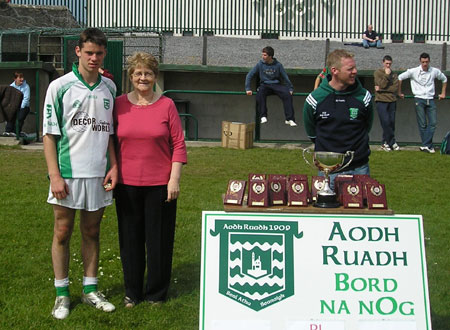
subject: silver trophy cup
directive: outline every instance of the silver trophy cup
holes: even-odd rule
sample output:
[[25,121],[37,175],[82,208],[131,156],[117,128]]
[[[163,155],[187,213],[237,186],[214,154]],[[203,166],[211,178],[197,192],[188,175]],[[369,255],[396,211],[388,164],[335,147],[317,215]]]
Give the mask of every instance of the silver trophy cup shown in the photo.
[[[330,183],[329,174],[333,173],[346,167],[350,164],[353,159],[354,153],[353,151],[348,151],[345,153],[328,152],[322,151],[313,152],[310,148],[303,149],[303,158],[309,165],[323,171],[325,176],[323,189],[318,192],[317,200],[314,206],[324,208],[336,208],[340,206],[340,203],[336,200],[336,195],[330,187]],[[312,155],[312,162],[307,159],[307,154]],[[347,163],[344,164],[345,157],[349,156],[350,158]]]

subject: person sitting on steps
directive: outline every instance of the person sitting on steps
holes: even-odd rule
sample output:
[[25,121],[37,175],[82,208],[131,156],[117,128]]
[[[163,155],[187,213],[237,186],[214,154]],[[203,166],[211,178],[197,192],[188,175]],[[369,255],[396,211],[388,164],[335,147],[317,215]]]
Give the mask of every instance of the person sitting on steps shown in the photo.
[[[261,125],[267,122],[267,109],[266,102],[267,96],[275,94],[282,99],[285,115],[285,124],[293,127],[297,126],[294,116],[293,100],[292,96],[293,92],[293,86],[289,79],[287,74],[284,69],[283,65],[274,58],[274,49],[269,46],[262,49],[262,58],[246,76],[245,85],[246,95],[252,95],[252,91],[250,86],[252,78],[257,74],[259,75],[260,83],[256,96]],[[285,84],[280,81],[283,80]]]

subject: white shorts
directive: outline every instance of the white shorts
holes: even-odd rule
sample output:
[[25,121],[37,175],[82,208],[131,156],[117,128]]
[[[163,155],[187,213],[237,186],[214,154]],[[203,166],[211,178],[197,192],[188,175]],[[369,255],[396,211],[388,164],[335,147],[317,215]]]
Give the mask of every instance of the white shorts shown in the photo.
[[64,179],[69,188],[69,193],[66,198],[58,200],[53,195],[50,187],[47,202],[51,204],[58,205],[73,209],[80,209],[88,211],[95,211],[112,204],[113,200],[112,191],[106,192],[103,185],[104,178],[78,178],[76,179]]

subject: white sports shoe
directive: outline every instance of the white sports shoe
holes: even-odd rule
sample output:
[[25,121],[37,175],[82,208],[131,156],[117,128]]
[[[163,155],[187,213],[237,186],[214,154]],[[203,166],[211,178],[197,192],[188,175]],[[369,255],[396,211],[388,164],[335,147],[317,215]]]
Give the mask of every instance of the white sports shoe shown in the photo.
[[91,292],[87,294],[83,293],[81,298],[82,302],[94,307],[100,310],[107,312],[111,312],[115,310],[115,306],[109,302],[107,300],[104,295],[100,292],[98,291],[94,291],[96,292]]
[[52,316],[57,319],[65,319],[69,315],[70,307],[70,298],[66,296],[57,296],[55,302],[55,304],[52,311]]
[[263,124],[267,122],[267,120],[268,122],[267,117],[261,117],[260,123]]
[[388,152],[392,150],[391,149],[387,143],[383,143],[385,144],[382,144],[381,149]]
[[291,127],[295,127],[298,125],[294,122],[296,121],[290,120],[285,120],[285,124],[288,125],[290,125]]
[[426,146],[421,146],[420,148],[419,146],[420,151],[431,153],[435,153],[435,152],[434,148],[430,148]]
[[399,151],[400,149],[400,148],[397,143],[395,143],[392,145],[392,149],[396,151]]

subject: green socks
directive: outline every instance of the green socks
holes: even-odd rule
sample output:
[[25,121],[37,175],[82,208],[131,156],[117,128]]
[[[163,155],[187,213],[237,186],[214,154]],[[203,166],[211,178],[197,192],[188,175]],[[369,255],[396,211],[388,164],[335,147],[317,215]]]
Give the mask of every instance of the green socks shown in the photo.
[[88,293],[94,292],[98,290],[97,287],[98,280],[97,277],[88,277],[84,276],[83,279],[83,290],[84,294],[90,294]]
[[[70,296],[69,287],[69,278],[65,278],[61,280],[55,280],[56,297],[57,296],[64,296],[68,297]],[[86,294],[97,291],[98,290],[97,285],[98,281],[96,277],[83,277],[83,293]]]
[[70,296],[69,287],[70,286],[64,286],[62,287],[55,287],[56,289],[56,296],[64,296],[68,297]]
[[54,282],[55,287],[56,291],[56,296],[64,296],[68,297],[70,296],[69,289],[69,279],[67,276],[66,278],[59,280],[55,279]]
[[97,291],[98,289],[97,290],[97,285],[85,285],[84,284],[83,289],[84,294],[88,294],[88,293]]

